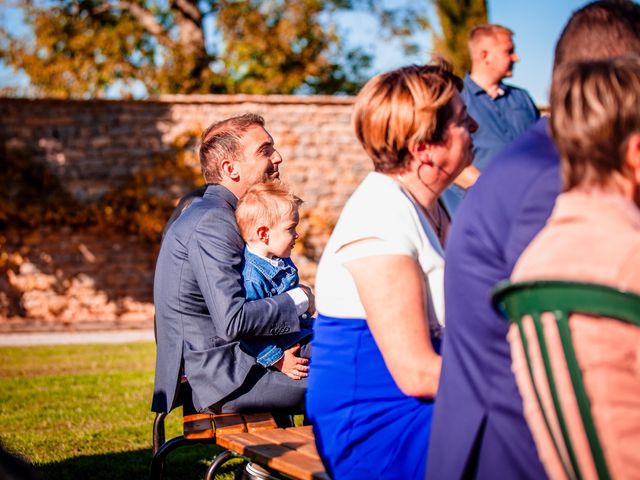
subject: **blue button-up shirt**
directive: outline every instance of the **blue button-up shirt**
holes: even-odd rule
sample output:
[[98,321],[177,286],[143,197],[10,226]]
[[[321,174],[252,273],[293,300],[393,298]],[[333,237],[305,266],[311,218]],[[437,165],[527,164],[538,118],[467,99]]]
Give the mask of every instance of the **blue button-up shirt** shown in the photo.
[[485,169],[499,151],[509,144],[536,122],[539,117],[539,112],[526,90],[500,83],[498,96],[493,99],[478,85],[467,74],[464,79],[464,86],[461,96],[467,107],[467,111],[476,121],[479,125],[479,129],[472,135],[475,155],[474,164],[481,172]]

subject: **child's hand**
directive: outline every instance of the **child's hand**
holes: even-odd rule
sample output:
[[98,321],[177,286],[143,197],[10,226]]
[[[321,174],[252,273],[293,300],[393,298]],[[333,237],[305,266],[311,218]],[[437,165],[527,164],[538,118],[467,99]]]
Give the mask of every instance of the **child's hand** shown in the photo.
[[299,286],[304,292],[307,296],[308,297],[309,305],[307,311],[310,315],[314,315],[315,311],[315,297],[310,287],[309,287],[305,285],[299,284]]
[[279,370],[290,378],[295,380],[299,380],[308,376],[309,366],[308,368],[309,359],[297,356],[301,348],[298,343],[289,349],[284,351],[284,356],[272,366]]

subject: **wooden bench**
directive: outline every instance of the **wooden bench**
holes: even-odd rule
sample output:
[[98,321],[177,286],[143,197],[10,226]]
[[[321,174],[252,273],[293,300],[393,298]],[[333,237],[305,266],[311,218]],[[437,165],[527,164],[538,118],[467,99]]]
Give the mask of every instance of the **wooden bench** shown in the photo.
[[311,426],[265,429],[254,432],[238,433],[219,433],[217,444],[272,470],[300,480],[329,480],[315,446],[315,442]]
[[312,480],[320,480],[329,479],[316,450],[315,443],[311,427],[301,427],[279,428],[270,413],[222,414],[205,414],[195,412],[190,402],[190,390],[187,384],[182,383],[181,387],[183,410],[183,434],[165,442],[164,421],[168,413],[160,413],[156,415],[153,431],[153,455],[150,471],[151,480],[164,479],[166,474],[165,459],[170,452],[180,447],[191,444],[215,444],[226,449],[214,458],[206,473],[206,480],[213,480],[217,471],[222,465],[235,456],[246,457],[257,464],[295,479]]

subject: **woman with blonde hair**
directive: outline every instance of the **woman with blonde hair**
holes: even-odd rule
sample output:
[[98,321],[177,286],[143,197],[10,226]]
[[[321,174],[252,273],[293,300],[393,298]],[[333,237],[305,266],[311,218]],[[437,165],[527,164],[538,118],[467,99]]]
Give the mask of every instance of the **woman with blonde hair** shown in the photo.
[[345,206],[319,264],[316,285],[318,315],[313,344],[313,359],[308,386],[307,411],[313,425],[319,452],[331,477],[339,479],[385,478],[392,479],[423,478],[434,397],[437,389],[441,363],[438,351],[444,315],[443,296],[444,242],[449,224],[448,213],[439,200],[440,195],[473,159],[471,135],[478,126],[467,113],[459,94],[462,83],[445,63],[423,66],[409,66],[376,76],[365,85],[356,99],[353,121],[357,137],[371,159],[375,170],[364,179]]

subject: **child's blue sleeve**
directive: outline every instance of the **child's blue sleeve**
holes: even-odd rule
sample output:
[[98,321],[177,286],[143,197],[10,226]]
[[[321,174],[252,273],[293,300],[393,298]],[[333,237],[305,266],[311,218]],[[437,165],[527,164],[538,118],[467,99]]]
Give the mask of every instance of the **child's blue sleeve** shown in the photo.
[[244,280],[244,284],[246,299],[248,301],[263,299],[268,297],[269,293],[267,290],[265,285],[261,282],[255,282],[245,278]]
[[280,348],[275,345],[268,345],[256,356],[257,363],[266,368],[271,366],[278,362],[284,355],[284,351]]

